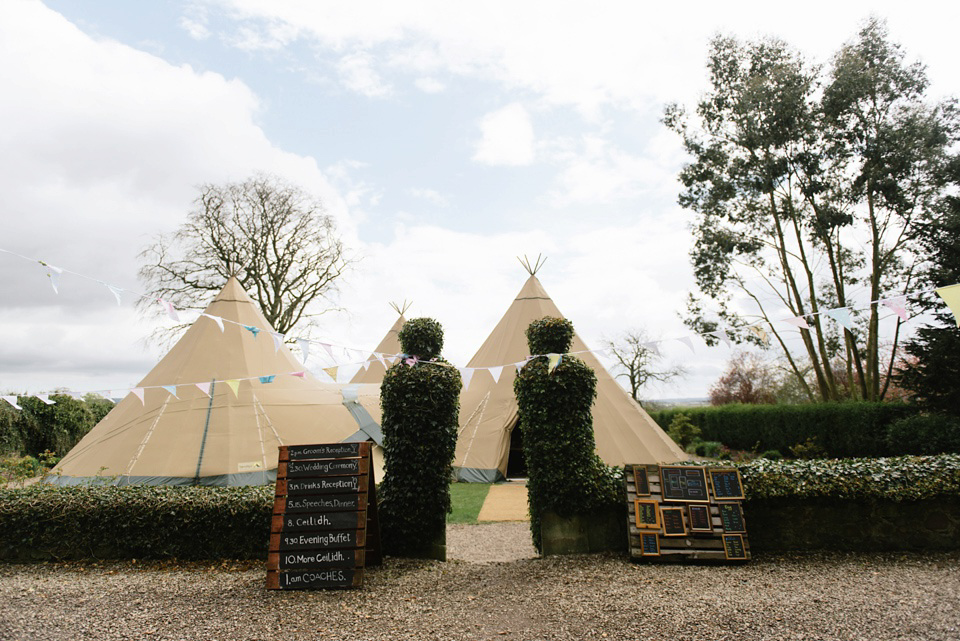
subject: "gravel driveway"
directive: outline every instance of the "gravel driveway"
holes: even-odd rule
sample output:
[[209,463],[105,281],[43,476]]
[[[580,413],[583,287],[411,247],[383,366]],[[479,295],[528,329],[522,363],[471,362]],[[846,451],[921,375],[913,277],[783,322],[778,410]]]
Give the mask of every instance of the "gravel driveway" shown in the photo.
[[388,559],[384,566],[368,571],[363,589],[350,591],[282,592],[264,590],[263,564],[84,563],[80,564],[0,565],[0,639],[47,640],[97,639],[232,640],[367,639],[669,639],[673,640],[912,639],[960,639],[960,553],[876,555],[821,554],[759,555],[743,567],[641,565],[613,555],[531,558],[527,523],[504,524],[450,527],[448,542],[452,561],[445,563]]

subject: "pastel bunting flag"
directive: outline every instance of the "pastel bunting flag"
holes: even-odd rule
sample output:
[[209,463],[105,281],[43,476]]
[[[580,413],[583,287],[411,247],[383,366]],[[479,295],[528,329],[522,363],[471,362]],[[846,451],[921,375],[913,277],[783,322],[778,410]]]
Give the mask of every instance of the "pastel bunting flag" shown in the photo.
[[60,268],[49,264],[41,260],[39,263],[47,268],[47,275],[50,280],[53,289],[55,293],[59,294],[59,278],[63,270]]
[[172,303],[169,302],[162,299],[157,299],[164,307],[168,316],[172,320],[176,322],[181,321],[178,314]]
[[688,336],[684,336],[677,339],[677,340],[685,345],[689,348],[692,353],[696,353],[692,339]]
[[372,363],[371,359],[367,359],[362,362],[362,366],[364,370],[364,371],[368,371],[369,367]]
[[121,294],[124,290],[123,289],[109,284],[101,281],[102,284],[114,295],[119,307],[122,303],[121,298]]
[[657,356],[660,356],[661,354],[659,346],[659,341],[652,341],[650,342],[642,343],[642,347],[646,349],[647,351],[651,352]]
[[953,315],[958,327],[960,327],[960,284],[953,285],[936,289],[937,295],[947,304]]
[[547,355],[548,357],[548,372],[551,373],[557,368],[560,363],[562,359],[562,354],[556,354],[552,353]]
[[519,361],[513,364],[517,369],[518,370],[522,369],[529,361],[529,359],[524,359],[526,360]]
[[852,325],[851,320],[850,309],[846,307],[841,307],[827,310],[823,313],[836,322],[847,330],[852,330]]
[[36,394],[35,396],[43,403],[47,405],[52,405],[56,402],[50,399],[48,394]]
[[767,333],[761,326],[753,325],[746,328],[752,333],[764,344],[769,344],[769,338]]
[[302,353],[302,360],[304,364],[308,361],[310,352],[310,341],[302,338],[298,338],[297,341]]
[[145,393],[143,387],[138,387],[130,390],[140,401],[142,405],[145,403],[144,398]]
[[323,368],[323,371],[329,375],[335,383],[337,380],[338,366],[331,366],[333,367]]
[[395,363],[397,361],[398,357],[395,355],[387,355],[386,357],[385,355],[385,360],[391,365]]
[[388,366],[384,358],[383,354],[374,352],[374,357],[379,361],[382,366],[386,369]]
[[475,369],[473,368],[458,368],[462,381],[462,390],[465,391],[469,388]]
[[801,329],[809,329],[809,325],[806,320],[804,316],[798,316],[794,317],[784,318],[783,321]]
[[270,332],[273,339],[274,344],[275,352],[279,351],[285,337],[284,335],[276,332]]
[[224,323],[222,317],[216,316],[209,314],[204,313],[200,314],[216,322],[221,332],[225,331],[224,330]]
[[327,353],[330,359],[334,359],[334,357],[331,345],[326,343],[320,343],[321,345]]
[[492,367],[488,368],[489,371],[495,383],[499,381],[503,368],[503,366]]
[[208,382],[201,382],[199,383],[195,383],[195,386],[202,392],[206,395],[210,397],[210,390],[211,384]]
[[235,398],[238,398],[238,391],[240,383],[239,379],[232,379],[224,381],[234,394]]
[[269,384],[273,382],[275,378],[275,375],[269,375],[265,376],[262,376],[258,377],[261,384]]
[[720,329],[709,333],[723,342],[728,348],[731,347],[732,343],[729,335],[725,329]]
[[906,307],[906,296],[900,296],[880,301],[883,305],[892,311],[900,318],[902,322],[907,322],[910,317]]
[[256,338],[258,334],[261,330],[257,327],[244,325],[243,328],[249,331],[253,334],[254,338]]
[[304,371],[299,371],[297,372],[293,372],[289,375],[300,378],[302,379],[305,378],[306,372]]
[[0,397],[1,398],[8,403],[14,408],[18,410],[22,410],[22,407],[18,403],[18,397],[14,395],[5,395]]
[[176,398],[178,398],[176,392],[176,386],[174,385],[162,385],[160,387],[167,391],[168,391],[168,393]]

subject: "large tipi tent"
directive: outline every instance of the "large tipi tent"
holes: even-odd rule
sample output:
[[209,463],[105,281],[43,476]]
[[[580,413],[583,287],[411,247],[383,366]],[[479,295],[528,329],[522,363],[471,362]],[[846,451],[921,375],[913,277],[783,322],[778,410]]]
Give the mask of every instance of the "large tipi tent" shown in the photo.
[[[232,277],[205,311],[174,346],[137,386],[143,397],[132,391],[63,458],[47,478],[50,482],[67,485],[85,483],[196,485],[224,486],[265,484],[275,481],[279,445],[371,440],[379,442],[379,386],[324,384],[313,378],[286,348],[236,279]],[[375,469],[382,466],[380,447],[375,447]]]
[[402,306],[395,303],[389,304],[398,314],[398,318],[390,329],[368,358],[368,367],[359,369],[349,383],[356,384],[372,384],[379,385],[382,381],[388,365],[383,359],[383,355],[395,355],[400,353],[401,349],[398,335],[406,321],[405,314],[411,304],[406,302]]
[[[501,320],[468,364],[467,368],[493,368],[504,366],[497,381],[490,372],[482,370],[475,373],[467,390],[461,394],[460,425],[454,463],[457,478],[464,481],[491,482],[505,478],[512,436],[518,417],[513,385],[516,374],[515,363],[523,364],[529,353],[525,331],[531,322],[546,316],[563,317],[535,275],[536,269],[527,265],[530,276]],[[647,464],[685,460],[689,458],[611,376],[576,334],[571,348],[597,375],[597,399],[592,410],[597,454],[609,465]]]

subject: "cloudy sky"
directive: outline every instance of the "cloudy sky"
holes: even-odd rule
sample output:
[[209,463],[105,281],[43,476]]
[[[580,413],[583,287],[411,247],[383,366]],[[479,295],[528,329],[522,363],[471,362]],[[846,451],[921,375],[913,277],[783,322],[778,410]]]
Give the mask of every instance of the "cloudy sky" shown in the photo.
[[[389,301],[413,300],[409,316],[432,315],[446,327],[446,358],[463,366],[499,319],[527,277],[516,256],[549,256],[538,277],[590,346],[630,328],[645,328],[662,343],[668,360],[684,362],[690,376],[672,386],[648,392],[651,397],[703,396],[722,370],[730,351],[696,344],[696,354],[674,339],[690,335],[678,317],[693,282],[688,260],[690,215],[676,205],[678,169],[685,160],[677,139],[658,122],[665,102],[692,103],[706,87],[705,56],[712,35],[778,36],[823,62],[872,14],[887,19],[892,38],[927,65],[934,96],[960,95],[955,42],[960,5],[926,2],[682,3],[598,2],[510,2],[247,0],[3,0],[0,7],[0,248],[137,292],[138,253],[152,238],[182,224],[200,183],[241,180],[258,171],[277,174],[321,196],[358,263],[342,284],[341,313],[324,317],[314,336],[335,344],[373,348],[396,318]],[[56,295],[41,265],[0,252],[0,392],[40,393],[64,386],[80,391],[132,387],[161,354],[141,344],[152,325],[138,317],[128,296],[119,307],[107,288],[65,272]]]

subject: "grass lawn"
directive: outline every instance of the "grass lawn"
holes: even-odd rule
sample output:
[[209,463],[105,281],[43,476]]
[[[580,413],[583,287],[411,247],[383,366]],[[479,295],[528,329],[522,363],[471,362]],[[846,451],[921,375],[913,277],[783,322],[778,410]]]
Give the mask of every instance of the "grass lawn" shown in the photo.
[[447,523],[458,524],[475,524],[482,506],[490,488],[490,484],[472,483],[451,483],[450,488],[452,507],[452,512],[447,515]]

